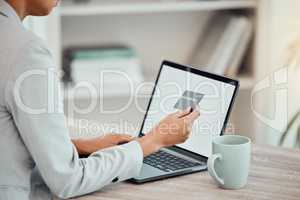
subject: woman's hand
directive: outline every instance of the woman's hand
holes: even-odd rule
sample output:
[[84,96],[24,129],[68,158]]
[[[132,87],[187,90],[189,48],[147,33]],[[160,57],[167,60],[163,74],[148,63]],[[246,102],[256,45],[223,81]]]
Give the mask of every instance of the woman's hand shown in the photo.
[[125,134],[116,134],[110,133],[112,134],[107,134],[103,136],[101,136],[90,138],[86,138],[72,139],[72,141],[76,148],[80,156],[87,156],[99,150],[114,146],[132,141],[134,138],[133,136]]
[[198,109],[191,112],[191,108],[189,108],[184,111],[179,111],[175,113],[171,114],[166,117],[144,137],[138,139],[141,145],[143,150],[144,156],[147,156],[159,150],[160,148],[167,147],[182,143],[187,140],[192,128],[194,121],[198,118],[200,114]]

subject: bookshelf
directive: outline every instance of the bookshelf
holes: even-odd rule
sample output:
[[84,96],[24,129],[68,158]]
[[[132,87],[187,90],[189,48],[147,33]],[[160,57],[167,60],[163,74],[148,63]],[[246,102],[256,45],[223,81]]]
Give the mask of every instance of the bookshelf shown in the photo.
[[[107,43],[107,41],[96,38],[98,34],[90,35],[85,30],[89,28],[94,32],[102,32],[102,30],[91,27],[97,24],[95,18],[99,19],[99,24],[103,24],[106,29],[112,26],[112,31],[120,31],[113,25],[109,24],[110,17],[118,20],[123,19],[130,23],[131,19],[136,23],[136,17],[142,18],[138,23],[139,25],[144,17],[147,21],[152,16],[156,15],[157,20],[165,15],[172,15],[180,23],[190,19],[186,16],[191,15],[194,22],[198,22],[196,18],[205,18],[211,13],[222,12],[256,12],[258,5],[258,0],[215,0],[193,1],[189,0],[185,1],[162,1],[154,0],[138,1],[130,0],[126,3],[117,1],[100,1],[92,0],[86,5],[79,3],[74,3],[70,0],[65,0],[52,16],[45,20],[52,26],[47,28],[50,30],[56,30],[61,33],[53,37],[49,33],[48,42],[51,49],[54,49],[54,54],[58,65],[60,66],[62,62],[61,52],[66,47],[75,45],[79,45],[99,43]],[[246,90],[251,89],[255,82],[255,73],[253,69],[251,57],[250,61],[246,63],[247,72],[236,78],[240,79],[241,89]],[[152,68],[148,66],[157,65],[153,70],[147,70],[146,80],[154,80],[159,66],[158,57],[149,51],[145,51],[141,50],[141,54],[150,55],[145,59],[141,56],[145,63],[152,63],[145,67],[147,69]],[[133,46],[138,46],[149,45],[140,41],[140,44],[135,43],[132,38],[139,34],[138,38],[141,40],[140,35],[144,34],[142,30],[137,33],[133,33],[133,37],[122,39],[124,43],[128,42]],[[120,39],[113,37],[106,33],[102,35],[110,42]],[[161,60],[166,59],[174,60],[179,52],[171,56],[162,57]],[[85,40],[80,37],[80,31],[87,37],[94,38],[91,40]],[[179,58],[178,62],[189,64],[187,58]],[[129,30],[124,32],[121,29],[120,34],[131,34]],[[200,19],[198,30],[205,23]],[[189,54],[188,47],[185,47],[184,54]],[[162,29],[163,25],[159,25],[156,29]],[[112,92],[112,97],[116,96],[116,92]],[[196,42],[196,39],[187,43]],[[202,17],[202,13],[207,16]],[[92,24],[87,26],[87,22]],[[82,27],[77,25],[82,23]],[[137,47],[138,51],[142,47]],[[183,15],[184,20],[180,19]],[[121,93],[122,96],[127,94]],[[190,31],[195,33],[195,30]],[[196,38],[199,34],[194,36]]]
[[[106,1],[90,0],[91,3],[86,5],[70,3],[70,0],[64,0],[61,5],[50,17],[39,19],[32,19],[33,23],[42,23],[44,28],[44,37],[52,50],[58,67],[62,64],[62,52],[64,48],[71,46],[98,44],[104,44],[116,42],[125,43],[136,49],[139,53],[146,81],[154,81],[158,71],[161,61],[165,59],[185,64],[189,64],[189,56],[195,48],[198,38],[202,36],[202,29],[210,16],[216,13],[222,13],[231,12],[249,16],[255,23],[255,35],[247,52],[247,55],[243,62],[243,69],[241,73],[234,77],[240,81],[241,91],[232,115],[232,121],[238,133],[252,137],[252,133],[255,129],[254,120],[254,116],[250,115],[246,118],[240,117],[250,112],[249,110],[251,90],[262,73],[265,65],[261,60],[264,60],[262,52],[264,48],[261,38],[265,36],[266,32],[264,24],[267,24],[266,18],[262,12],[265,7],[266,1],[254,0],[238,0],[170,1],[148,0],[125,3],[122,1]],[[104,122],[116,121],[122,116],[126,116],[128,120],[135,122],[143,118],[143,113],[138,113],[132,104],[130,108],[119,115],[103,116],[99,117]],[[125,99],[129,98],[130,94],[112,91],[104,97],[108,102],[108,107],[118,104]],[[81,94],[77,94],[75,100],[81,103],[86,96]],[[148,94],[153,90],[150,88],[140,90],[138,94]],[[64,100],[67,105],[74,98],[70,96]],[[94,117],[97,118],[100,111],[91,116],[84,116],[91,119]],[[145,107],[147,104],[147,99],[141,104]],[[114,2],[112,3],[102,3],[104,2]],[[170,35],[169,32],[175,33]]]
[[205,0],[207,1],[176,1],[172,2],[166,1],[158,2],[149,1],[130,3],[118,3],[120,4],[113,3],[93,2],[87,6],[83,6],[66,1],[62,4],[61,13],[62,16],[77,16],[100,15],[123,14],[135,14],[139,13],[142,14],[149,13],[149,14],[165,12],[181,12],[204,11],[220,10],[233,9],[245,9],[256,8],[258,2],[254,0],[246,0],[242,1],[236,0],[223,0],[221,1],[217,0],[211,1]]

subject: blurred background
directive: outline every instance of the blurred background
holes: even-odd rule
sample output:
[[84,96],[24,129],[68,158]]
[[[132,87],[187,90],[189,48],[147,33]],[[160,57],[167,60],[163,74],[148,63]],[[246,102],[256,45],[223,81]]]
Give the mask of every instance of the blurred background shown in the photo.
[[[80,136],[108,131],[129,132],[134,134],[138,132],[150,95],[161,62],[165,59],[196,67],[200,69],[227,76],[240,80],[241,87],[230,121],[228,132],[247,136],[257,143],[277,145],[294,148],[300,148],[300,88],[300,21],[300,0],[151,0],[62,0],[60,6],[48,17],[31,17],[26,20],[26,26],[45,40],[54,55],[55,63],[61,75],[67,121],[73,136]],[[105,73],[100,77],[99,72],[123,72],[121,73]],[[86,129],[85,124],[89,124],[90,129]]]

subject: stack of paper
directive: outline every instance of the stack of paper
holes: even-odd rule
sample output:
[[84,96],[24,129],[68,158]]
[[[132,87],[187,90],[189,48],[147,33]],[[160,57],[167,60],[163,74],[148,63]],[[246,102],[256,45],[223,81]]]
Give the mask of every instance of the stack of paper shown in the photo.
[[103,48],[90,48],[73,50],[71,54],[70,69],[71,80],[74,82],[73,87],[92,87],[91,90],[96,91],[98,95],[124,95],[134,91],[137,85],[141,83],[144,79],[142,73],[140,63],[137,55],[133,49],[125,47],[107,47]]

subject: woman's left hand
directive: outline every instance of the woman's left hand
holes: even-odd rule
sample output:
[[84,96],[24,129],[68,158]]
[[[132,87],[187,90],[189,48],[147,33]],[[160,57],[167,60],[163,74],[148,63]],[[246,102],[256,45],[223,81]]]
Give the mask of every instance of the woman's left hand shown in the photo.
[[117,134],[111,133],[103,136],[101,136],[90,138],[86,138],[72,139],[72,141],[76,148],[80,156],[87,156],[99,150],[114,146],[125,143],[129,142],[135,139],[133,136],[125,134]]

